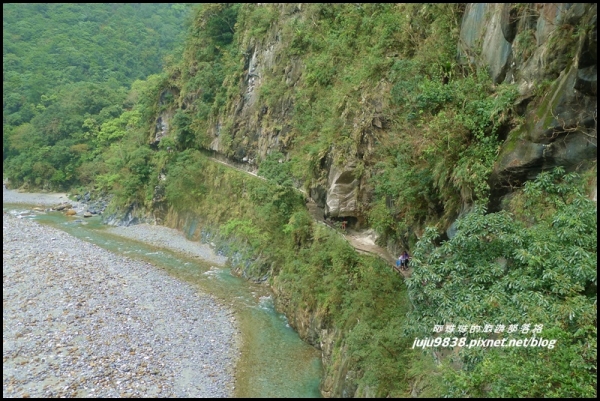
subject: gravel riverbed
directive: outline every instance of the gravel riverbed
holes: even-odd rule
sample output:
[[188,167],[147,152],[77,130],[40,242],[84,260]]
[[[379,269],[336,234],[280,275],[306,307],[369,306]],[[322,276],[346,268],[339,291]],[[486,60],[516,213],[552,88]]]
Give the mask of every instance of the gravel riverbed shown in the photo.
[[[118,226],[110,227],[106,230],[113,234],[136,240],[159,247],[165,248],[193,257],[200,258],[211,263],[223,266],[228,258],[216,254],[208,244],[203,244],[196,241],[187,240],[183,234],[178,230],[162,226],[145,224],[138,224],[129,226]],[[64,202],[70,202],[74,208],[80,215],[85,207],[85,203],[69,200],[66,193],[35,193],[19,192],[15,190],[10,190],[3,186],[3,203],[22,204],[33,205],[43,208],[55,206]]]
[[[3,397],[229,397],[233,395],[234,369],[239,347],[236,323],[232,312],[190,285],[177,280],[151,264],[116,255],[97,246],[77,239],[60,230],[3,213]],[[5,189],[3,202],[53,205],[63,200],[58,193],[49,198],[46,194],[27,196],[25,201],[18,202],[24,194],[10,195]],[[129,231],[149,240],[164,242],[169,231],[158,229],[159,234],[150,234],[151,226]]]
[[3,203],[24,204],[42,206],[53,206],[65,202],[72,203],[74,207],[79,206],[79,202],[73,202],[69,200],[66,193],[36,193],[20,192],[17,190],[9,190],[3,184]]
[[217,265],[224,265],[228,257],[217,255],[209,245],[186,239],[183,233],[175,229],[162,226],[145,224],[126,226],[108,227],[107,232],[156,246],[164,248],[196,258],[204,260]]

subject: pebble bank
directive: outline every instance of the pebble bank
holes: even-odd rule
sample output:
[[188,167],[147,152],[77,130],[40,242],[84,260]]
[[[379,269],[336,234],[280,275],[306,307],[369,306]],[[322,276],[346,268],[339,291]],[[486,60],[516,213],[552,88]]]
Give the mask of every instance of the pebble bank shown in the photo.
[[[234,385],[234,368],[239,349],[236,322],[232,312],[212,298],[186,283],[182,283],[151,264],[116,255],[97,246],[77,239],[60,230],[3,213],[3,397],[232,397]],[[56,203],[59,198],[48,199],[46,193],[33,200],[30,196],[25,203]],[[4,202],[15,202],[11,195],[4,191]]]

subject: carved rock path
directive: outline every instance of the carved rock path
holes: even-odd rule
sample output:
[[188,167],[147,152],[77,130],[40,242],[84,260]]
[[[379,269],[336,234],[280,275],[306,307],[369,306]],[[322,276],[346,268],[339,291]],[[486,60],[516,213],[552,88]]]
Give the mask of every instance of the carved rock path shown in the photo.
[[[387,249],[379,246],[375,244],[376,236],[372,230],[356,230],[348,228],[345,232],[338,230],[339,234],[343,236],[358,252],[375,255],[380,257],[390,264],[396,271],[400,273],[407,279],[413,270],[410,268],[406,271],[401,271],[395,268],[396,257],[392,256]],[[307,206],[310,214],[316,222],[327,225],[334,229],[336,228],[327,223],[324,219],[323,209],[318,206],[308,195],[303,189],[296,189],[307,197],[308,201]],[[208,157],[213,161],[260,179],[265,180],[265,178],[257,175],[255,171],[249,171],[222,160],[212,157]]]

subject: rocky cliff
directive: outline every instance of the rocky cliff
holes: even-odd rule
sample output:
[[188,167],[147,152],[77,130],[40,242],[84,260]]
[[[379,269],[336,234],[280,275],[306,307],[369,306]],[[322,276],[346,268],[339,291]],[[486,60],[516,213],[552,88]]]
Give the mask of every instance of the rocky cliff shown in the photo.
[[520,96],[515,106],[522,119],[520,125],[509,131],[500,151],[491,179],[496,199],[527,180],[533,179],[539,172],[557,166],[565,166],[570,171],[597,159],[597,136],[596,132],[597,110],[597,9],[595,4],[567,3],[503,4],[474,3],[468,5],[464,15],[461,27],[460,55],[462,60],[483,63],[488,66],[493,81],[497,83],[505,82],[517,84]]
[[[494,3],[469,3],[463,10],[459,29],[457,62],[466,68],[486,67],[494,83],[517,84],[519,97],[513,107],[515,120],[499,134],[503,142],[489,181],[493,189],[492,204],[499,205],[500,198],[542,170],[561,165],[573,169],[596,158],[596,5],[577,3],[498,4]],[[302,53],[290,48],[305,37],[307,26],[323,24],[323,10],[320,15],[310,5],[296,4],[268,5],[245,5],[245,14],[264,15],[264,29],[258,32],[252,25],[258,20],[249,18],[238,22],[237,34],[240,58],[235,73],[226,77],[223,84],[228,86],[228,98],[219,113],[210,117],[204,134],[206,147],[254,169],[269,154],[276,151],[286,155],[286,159],[311,157],[313,174],[297,184],[305,186],[328,215],[335,217],[352,217],[364,222],[364,210],[373,194],[368,181],[374,162],[371,158],[379,136],[395,135],[389,123],[390,79],[388,71],[380,71],[374,85],[367,80],[350,94],[353,101],[336,100],[335,111],[339,128],[348,131],[352,149],[341,149],[337,143],[312,155],[302,155],[303,149],[298,146],[298,108],[310,107],[310,99],[301,99],[299,93],[313,80]],[[171,108],[158,116],[153,140],[157,142],[168,133],[173,112]],[[179,88],[169,88],[168,93],[183,93]],[[179,104],[194,103],[189,99],[179,99]],[[317,127],[316,132],[329,127]]]
[[[484,118],[480,137],[461,129],[462,158],[476,138],[493,136],[498,145],[490,174],[483,178],[489,186],[491,211],[500,209],[502,198],[542,171],[559,165],[574,170],[596,166],[596,47],[596,5],[577,3],[473,3],[442,8],[399,5],[381,9],[376,5],[349,4],[345,5],[265,4],[240,6],[235,32],[234,52],[221,56],[219,45],[209,58],[201,41],[189,45],[183,62],[173,69],[160,97],[161,108],[149,141],[155,144],[171,136],[180,149],[186,148],[186,132],[177,116],[189,115],[189,127],[196,130],[197,144],[255,172],[269,154],[281,154],[279,164],[291,163],[295,185],[304,187],[329,217],[351,219],[355,227],[363,227],[373,221],[374,200],[377,196],[374,180],[381,171],[377,164],[384,161],[385,148],[404,146],[397,138],[412,138],[410,145],[419,161],[434,151],[430,143],[437,141],[449,149],[454,138],[443,136],[447,127],[453,127],[452,113],[440,112],[439,106],[452,96],[443,89],[453,81],[486,69],[493,85],[515,87],[518,97],[506,108],[492,111],[503,121],[490,130]],[[333,345],[342,335],[330,327],[321,311],[290,309],[287,293],[280,291],[276,278],[273,286],[279,305],[303,338],[322,350],[327,372],[321,391],[328,396],[370,395],[368,388],[357,389],[354,373],[343,356],[333,357]],[[452,236],[452,219],[469,212],[476,190],[434,167],[436,195],[414,194],[426,204],[418,216],[420,223],[433,223]],[[438,65],[422,77],[439,86],[412,102],[420,107],[401,117],[398,104],[411,97],[410,87],[404,92],[397,90],[400,81],[394,76],[414,54],[423,65]],[[222,63],[222,81],[211,82],[202,72],[209,68],[203,57]],[[454,41],[452,60],[437,59],[435,50],[449,37]],[[214,15],[207,11],[196,17],[196,29],[209,28]],[[411,211],[396,211],[393,200],[385,199],[385,206],[393,219],[400,220]],[[418,121],[419,115],[430,115],[430,121],[412,125],[410,133],[398,120]],[[384,25],[384,13],[395,14],[400,27]],[[338,38],[349,46],[347,55],[339,48],[326,44]],[[364,26],[364,16],[383,18],[372,26]],[[444,199],[446,187],[460,194]],[[209,94],[213,87],[221,87],[221,97]],[[379,51],[357,47],[361,40]],[[401,238],[386,244],[395,250]],[[478,172],[467,169],[467,177],[476,177]],[[389,40],[382,45],[378,35]],[[165,101],[168,93],[174,100]],[[430,178],[415,177],[425,182]]]

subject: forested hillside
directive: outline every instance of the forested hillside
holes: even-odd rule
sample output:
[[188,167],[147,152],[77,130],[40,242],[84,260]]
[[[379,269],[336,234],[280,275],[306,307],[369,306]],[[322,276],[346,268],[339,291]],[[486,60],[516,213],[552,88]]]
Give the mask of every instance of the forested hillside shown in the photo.
[[37,187],[65,188],[86,180],[85,168],[79,169],[83,161],[92,159],[90,154],[96,147],[94,133],[106,122],[119,116],[133,105],[133,98],[127,95],[134,81],[146,78],[161,71],[164,57],[174,54],[176,45],[181,46],[188,6],[184,4],[101,4],[48,4],[4,3],[3,8],[3,149],[4,171],[17,185],[26,184]]
[[[273,288],[277,305],[304,339],[322,350],[325,369],[321,390],[325,396],[594,397],[597,391],[597,229],[596,182],[597,172],[596,5],[579,3],[357,4],[204,4],[195,6],[180,55],[168,58],[162,72],[133,84],[129,92],[116,88],[99,97],[87,95],[90,87],[75,82],[30,103],[33,115],[26,117],[4,97],[5,138],[5,173],[13,186],[70,186],[73,191],[113,196],[107,221],[128,222],[133,217],[186,230],[191,238],[214,242],[238,274]],[[330,222],[346,221],[352,230],[375,232],[378,244],[395,254],[406,248],[412,254],[411,271],[406,279],[379,258],[359,253],[334,230],[316,220],[305,205],[309,197]],[[552,347],[498,347],[477,345],[477,340],[519,340],[533,336],[555,341]],[[214,162],[215,157],[262,176],[261,180]],[[415,346],[417,339],[439,339],[435,346]],[[77,117],[72,120],[55,118],[65,110]],[[452,337],[464,339],[451,345]]]

